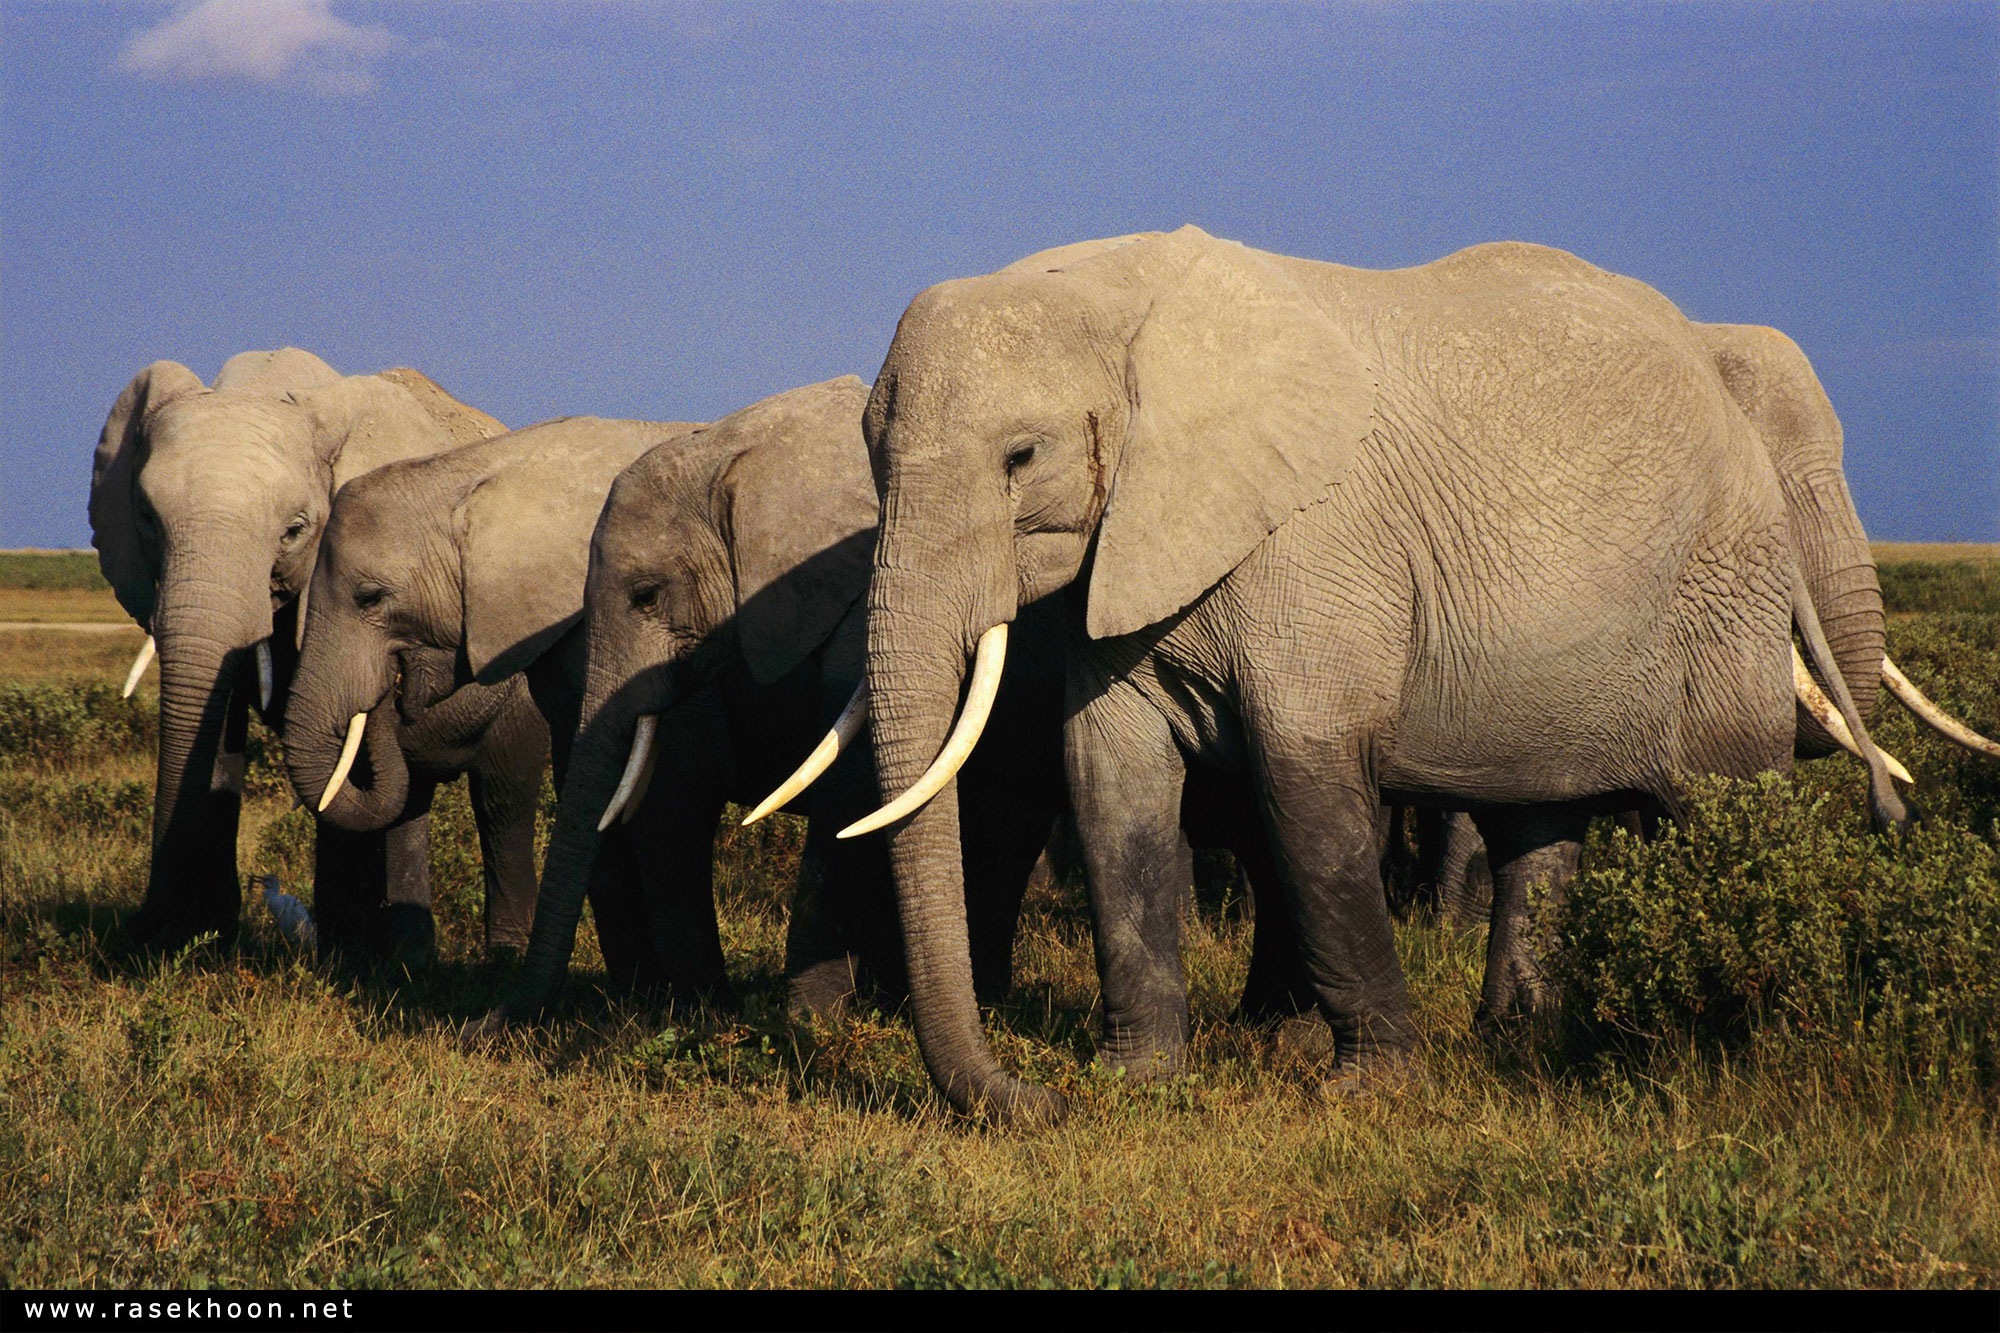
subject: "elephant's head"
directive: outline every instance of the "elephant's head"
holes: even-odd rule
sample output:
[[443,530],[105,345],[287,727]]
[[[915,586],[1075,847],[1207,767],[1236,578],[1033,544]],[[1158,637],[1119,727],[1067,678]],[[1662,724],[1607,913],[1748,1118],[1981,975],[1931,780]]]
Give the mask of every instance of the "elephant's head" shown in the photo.
[[981,1035],[967,958],[955,790],[933,766],[958,705],[968,656],[1026,603],[1076,582],[1091,637],[1132,634],[1174,616],[1216,584],[1278,526],[1340,479],[1372,426],[1375,381],[1346,331],[1280,261],[1187,227],[1178,232],[1088,244],[1033,257],[987,277],[945,283],[920,294],[905,313],[872,394],[864,423],[883,510],[869,605],[866,683],[881,790],[937,796],[891,829],[891,844],[918,1034],[931,1074],[955,1103],[1009,1115],[1052,1114],[1060,1103],[999,1070]]
[[309,352],[285,350],[239,354],[227,363],[210,388],[177,362],[156,362],[135,376],[111,408],[94,459],[89,516],[102,567],[122,606],[149,632],[161,663],[161,716],[151,874],[137,933],[171,941],[205,929],[234,930],[235,885],[187,884],[182,873],[204,841],[220,836],[208,791],[232,688],[260,644],[260,704],[273,719],[281,712],[296,616],[290,609],[307,588],[332,498],[343,482],[386,462],[447,447],[458,437],[499,424],[452,399],[420,375],[343,377]]
[[576,418],[548,422],[451,452],[381,468],[342,488],[326,524],[285,731],[287,766],[299,797],[341,827],[365,831],[385,827],[400,814],[409,784],[402,750],[441,756],[474,743],[506,698],[507,682],[562,636],[581,616],[589,536],[613,476],[648,448],[691,428],[688,424]]
[[591,539],[584,597],[587,662],[581,715],[546,864],[522,981],[506,1010],[519,1015],[545,1006],[566,967],[599,832],[636,811],[649,776],[658,717],[732,670],[767,685],[789,674],[825,643],[865,589],[877,507],[859,427],[868,388],[852,376],[778,394],[640,457],[613,482]]

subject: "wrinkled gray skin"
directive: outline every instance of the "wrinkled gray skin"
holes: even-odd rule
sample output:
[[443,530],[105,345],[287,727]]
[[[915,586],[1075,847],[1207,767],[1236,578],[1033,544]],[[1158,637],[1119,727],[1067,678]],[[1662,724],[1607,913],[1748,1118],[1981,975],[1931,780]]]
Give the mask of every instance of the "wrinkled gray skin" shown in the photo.
[[[135,375],[111,408],[95,454],[89,513],[102,568],[121,604],[158,642],[160,718],[151,865],[144,904],[129,926],[139,943],[171,949],[209,931],[234,939],[240,898],[235,859],[246,716],[258,693],[252,648],[268,638],[274,661],[273,698],[264,720],[278,726],[294,661],[295,601],[310,577],[322,526],[339,485],[384,463],[447,449],[505,429],[492,418],[457,401],[415,370],[344,377],[311,353],[291,348],[232,356],[210,387],[178,362],[157,361]],[[317,883],[360,875],[379,885],[428,875],[425,829],[421,821],[359,840],[334,836],[319,843]]]
[[[558,990],[569,959],[585,884],[606,853],[596,827],[618,784],[641,715],[658,715],[657,760],[633,828],[650,827],[654,848],[642,897],[656,956],[673,960],[678,986],[726,994],[710,881],[714,830],[726,800],[752,806],[780,784],[825,734],[858,683],[864,640],[864,599],[878,507],[859,426],[868,386],[848,377],[778,394],[637,460],[613,484],[592,540],[585,605],[586,673],[579,729],[544,870],[531,947],[516,989],[476,1032],[540,1013]],[[865,732],[821,779],[787,808],[810,819],[787,939],[788,1006],[795,1015],[838,1012],[864,974],[890,994],[902,989],[902,959],[880,837],[840,841],[832,835],[879,804]],[[981,797],[962,854],[973,874],[958,911],[973,906],[973,976],[981,993],[1005,991],[1021,894],[1060,803],[1059,677],[1029,667],[995,705],[999,739],[966,781]]]
[[[1880,687],[1885,638],[1885,618],[1875,565],[1867,538],[1843,476],[1841,424],[1804,352],[1781,331],[1761,326],[1697,324],[1694,329],[1708,349],[1727,390],[1748,419],[1776,471],[1808,590],[1849,693],[1864,718],[1872,709]],[[1447,923],[1462,926],[1487,918],[1492,890],[1483,845],[1469,815],[1455,814],[1419,824],[1419,904]],[[1796,757],[1811,758],[1832,754],[1837,746],[1802,705],[1797,707]]]
[[[322,819],[363,832],[391,827],[427,807],[436,783],[465,770],[481,836],[487,949],[520,951],[527,946],[537,883],[533,854],[535,808],[553,734],[559,780],[577,718],[580,684],[552,666],[533,690],[524,669],[552,648],[579,618],[589,535],[610,482],[626,464],[657,442],[689,430],[690,425],[577,417],[543,423],[457,450],[380,468],[340,490],[325,528],[285,730],[287,768],[296,793],[316,810],[356,713],[370,714],[361,756]],[[639,964],[614,903],[599,903],[615,982],[631,984]],[[429,901],[390,893],[389,904],[400,928],[430,929]],[[331,931],[337,937],[366,929],[344,919]],[[320,905],[320,935],[330,934],[327,909]]]
[[[1536,1005],[1541,993],[1524,921],[1527,883],[1567,878],[1589,813],[1639,804],[1672,810],[1680,774],[1789,768],[1795,731],[1789,640],[1794,622],[1857,736],[1863,735],[1807,594],[1778,476],[1694,328],[1658,293],[1557,251],[1513,243],[1479,246],[1417,269],[1380,273],[1266,254],[1184,230],[1070,247],[921,293],[902,318],[864,421],[884,509],[869,600],[867,669],[880,785],[893,795],[918,780],[950,727],[969,652],[986,629],[1053,593],[1068,609],[1065,755],[1092,897],[1105,1020],[1099,1058],[1138,1074],[1177,1067],[1184,1055],[1187,1012],[1170,863],[1179,800],[1191,766],[1247,784],[1270,842],[1272,871],[1343,1070],[1341,1086],[1409,1052],[1414,1034],[1377,865],[1382,802],[1515,810],[1504,828],[1486,829],[1498,887],[1483,1004],[1493,1013]],[[981,1033],[967,970],[956,849],[957,803],[950,788],[889,833],[919,1042],[934,1080],[955,1104],[1010,1119],[1059,1116],[1062,1099],[999,1068]],[[1875,755],[1870,798],[1878,822],[1907,817]]]

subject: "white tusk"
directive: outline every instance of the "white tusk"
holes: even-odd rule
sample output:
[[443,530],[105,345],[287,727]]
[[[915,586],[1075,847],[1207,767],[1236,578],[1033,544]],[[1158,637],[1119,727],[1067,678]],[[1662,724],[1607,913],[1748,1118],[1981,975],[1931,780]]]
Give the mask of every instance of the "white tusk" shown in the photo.
[[2000,745],[1965,726],[1946,713],[1909,680],[1890,658],[1884,655],[1882,667],[1883,680],[1897,699],[1920,719],[1946,738],[1964,747],[1994,758],[2000,758]]
[[637,815],[654,778],[661,746],[655,742],[648,745],[646,760],[632,791],[623,804],[619,814],[619,824],[628,826]]
[[596,829],[600,833],[607,829],[633,794],[648,763],[657,725],[657,714],[646,714],[637,719],[630,756],[617,788]]
[[858,686],[830,731],[794,773],[742,820],[742,826],[748,826],[764,818],[790,801],[818,779],[860,732],[866,721],[868,710],[865,682]]
[[[1795,643],[1792,650],[1795,695],[1841,748],[1866,762],[1866,757],[1838,709],[1813,679]],[[1890,753],[1877,747],[1890,774],[1904,783],[1914,785],[1914,779],[1903,765]]]
[[156,656],[156,642],[152,635],[148,635],[133,664],[124,683],[121,697],[129,699],[136,690],[141,679]]
[[258,642],[255,647],[255,652],[260,704],[260,710],[269,711],[273,688],[273,665],[270,644],[268,638]]
[[840,831],[837,838],[846,839],[874,831],[914,813],[935,796],[967,761],[984,727],[997,694],[1005,657],[1008,628],[1004,622],[985,631],[978,644],[967,699],[955,726],[932,765],[916,784],[882,809]]
[[296,603],[295,628],[295,650],[302,649],[306,621],[307,599],[310,583],[309,579],[300,588]]
[[333,774],[324,791],[317,807],[318,812],[324,812],[335,798],[345,781],[358,754],[368,715],[364,713],[356,713],[350,721],[343,749]]

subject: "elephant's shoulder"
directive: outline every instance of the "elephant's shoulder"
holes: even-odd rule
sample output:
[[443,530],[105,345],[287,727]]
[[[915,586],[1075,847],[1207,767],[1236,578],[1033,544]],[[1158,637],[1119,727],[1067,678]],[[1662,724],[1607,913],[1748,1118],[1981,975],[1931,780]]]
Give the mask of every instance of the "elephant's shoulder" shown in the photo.
[[1445,286],[1452,287],[1535,280],[1592,283],[1615,276],[1564,250],[1534,243],[1510,240],[1481,243],[1460,250],[1414,270]]

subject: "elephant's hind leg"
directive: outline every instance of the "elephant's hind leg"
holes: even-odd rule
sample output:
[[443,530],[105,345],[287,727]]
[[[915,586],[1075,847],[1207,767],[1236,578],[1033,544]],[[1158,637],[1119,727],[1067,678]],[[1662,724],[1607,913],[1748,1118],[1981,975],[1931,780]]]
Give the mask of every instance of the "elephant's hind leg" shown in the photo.
[[1538,807],[1525,811],[1487,811],[1473,816],[1492,863],[1493,893],[1485,975],[1476,1023],[1486,1031],[1508,1018],[1545,1012],[1554,1001],[1542,959],[1547,943],[1533,915],[1535,898],[1540,897],[1544,914],[1558,907],[1576,870],[1589,815],[1564,807]]

